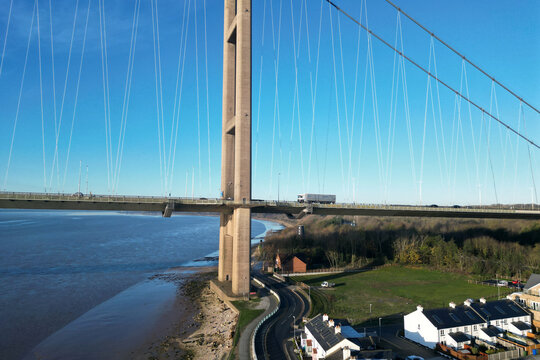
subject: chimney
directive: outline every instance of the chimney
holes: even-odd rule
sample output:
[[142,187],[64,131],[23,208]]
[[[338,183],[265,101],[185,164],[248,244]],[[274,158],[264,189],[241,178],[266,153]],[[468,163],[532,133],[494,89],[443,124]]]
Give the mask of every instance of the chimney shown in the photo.
[[417,310],[421,312],[423,312],[423,307],[421,305],[417,305]]
[[343,360],[347,360],[350,359],[351,355],[351,352],[349,347],[347,346],[346,345],[343,349]]
[[449,305],[450,308],[455,309],[456,305],[454,302],[450,302]]
[[335,326],[335,334],[341,333],[341,327],[339,324]]
[[473,299],[468,299],[464,301],[464,305],[470,307],[473,302],[474,302]]
[[486,303],[486,299],[482,297],[482,298],[479,299],[480,303],[485,304]]
[[330,327],[334,327],[334,321],[335,320],[331,319],[329,320],[328,321],[328,326]]
[[328,314],[323,314],[323,321],[328,321]]

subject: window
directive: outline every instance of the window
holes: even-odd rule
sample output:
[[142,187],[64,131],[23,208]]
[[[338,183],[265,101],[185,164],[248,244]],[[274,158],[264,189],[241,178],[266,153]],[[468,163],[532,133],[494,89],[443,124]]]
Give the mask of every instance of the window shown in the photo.
[[465,311],[465,313],[471,320],[475,320],[475,318],[471,312],[469,311]]
[[477,329],[477,325],[474,325],[473,328],[474,331],[478,330]]
[[480,312],[483,312],[487,317],[491,317],[492,316],[490,312],[486,309],[484,308],[479,309],[482,311]]
[[495,309],[502,314],[505,314],[504,310],[499,307],[500,306],[495,306]]
[[422,329],[421,328],[421,325],[419,323],[418,325],[418,330]]
[[444,329],[443,329],[441,330],[440,331],[440,336],[444,336]]

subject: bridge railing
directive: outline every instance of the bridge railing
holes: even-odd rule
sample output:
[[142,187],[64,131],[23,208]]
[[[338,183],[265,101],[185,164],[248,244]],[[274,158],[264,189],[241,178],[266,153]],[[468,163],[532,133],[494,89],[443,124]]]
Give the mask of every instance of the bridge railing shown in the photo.
[[[397,205],[357,203],[317,204],[319,203],[307,204],[301,203],[294,201],[287,201],[265,200],[254,199],[247,203],[253,207],[263,207],[276,208],[285,211],[289,208],[306,208],[306,206],[322,209],[356,209],[402,211],[407,212],[415,211],[439,213],[442,212],[467,213],[538,213],[538,209],[529,209],[524,206],[448,206],[440,206],[432,205],[428,206],[414,205]],[[0,199],[9,200],[65,201],[115,202],[126,203],[160,203],[164,204],[174,202],[178,204],[195,205],[233,205],[237,204],[233,200],[218,198],[190,197],[147,196],[131,195],[106,195],[74,193],[75,194],[55,193],[9,192],[4,191],[0,193]]]
[[126,202],[149,203],[158,203],[177,202],[199,204],[223,204],[225,200],[213,198],[192,198],[174,197],[152,196],[124,195],[110,195],[86,194],[44,193],[14,192],[0,192],[0,199],[27,200],[56,201],[78,201],[115,202]]

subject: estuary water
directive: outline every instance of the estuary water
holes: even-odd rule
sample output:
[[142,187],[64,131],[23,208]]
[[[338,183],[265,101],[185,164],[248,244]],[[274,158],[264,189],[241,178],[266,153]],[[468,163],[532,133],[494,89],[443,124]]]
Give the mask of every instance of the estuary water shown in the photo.
[[[111,212],[4,210],[0,210],[0,359],[20,359],[44,339],[117,294],[159,272],[178,266],[199,266],[217,264],[211,261],[194,261],[217,255],[219,228],[219,217],[185,215],[162,218],[160,214],[144,214]],[[266,231],[280,229],[281,225],[271,222],[252,220],[252,238],[254,243],[263,238]]]

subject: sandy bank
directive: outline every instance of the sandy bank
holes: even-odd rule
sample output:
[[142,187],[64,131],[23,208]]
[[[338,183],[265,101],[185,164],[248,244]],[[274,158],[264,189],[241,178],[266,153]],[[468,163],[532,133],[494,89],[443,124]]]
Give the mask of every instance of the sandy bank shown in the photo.
[[224,303],[209,289],[208,281],[215,276],[215,268],[210,268],[214,271],[209,272],[209,269],[204,269],[200,272],[190,275],[180,287],[177,296],[177,311],[183,315],[164,335],[151,339],[143,346],[131,354],[133,359],[141,360],[145,359],[225,359],[232,347],[232,339],[237,320],[237,314]]

